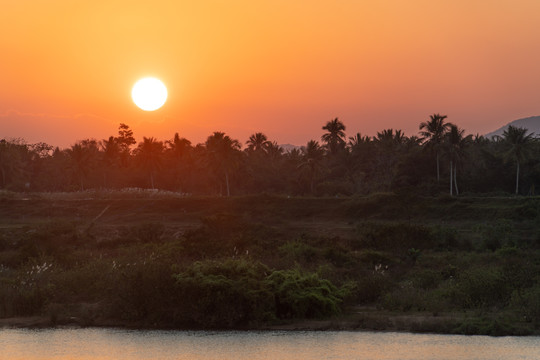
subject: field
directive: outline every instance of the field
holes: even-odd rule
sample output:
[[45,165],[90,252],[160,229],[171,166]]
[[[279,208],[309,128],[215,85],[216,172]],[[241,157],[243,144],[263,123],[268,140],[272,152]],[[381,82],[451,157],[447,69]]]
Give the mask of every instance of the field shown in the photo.
[[540,333],[540,199],[529,197],[423,197],[404,194],[376,194],[368,197],[292,198],[266,195],[243,197],[187,197],[165,192],[91,192],[26,194],[0,193],[0,324],[52,326],[67,324],[86,326],[118,326],[168,328],[264,329],[268,328],[365,329],[496,335]]

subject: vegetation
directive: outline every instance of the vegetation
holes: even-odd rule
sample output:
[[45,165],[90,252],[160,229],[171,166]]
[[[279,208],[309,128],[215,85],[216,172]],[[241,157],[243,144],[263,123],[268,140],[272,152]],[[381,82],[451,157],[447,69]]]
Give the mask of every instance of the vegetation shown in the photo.
[[233,197],[174,197],[174,193],[146,192],[86,192],[81,193],[31,194],[3,193],[0,205],[0,318],[42,315],[49,325],[75,322],[81,325],[116,325],[171,328],[265,328],[305,319],[327,319],[337,327],[499,335],[540,333],[539,293],[540,289],[540,207],[537,198],[451,197],[416,197],[412,205],[408,193],[400,195],[384,193],[363,197],[316,198],[261,196]]
[[540,334],[540,220],[540,203],[533,190],[540,179],[540,142],[524,129],[510,127],[502,136],[492,139],[469,135],[438,113],[420,125],[420,137],[404,135],[401,130],[385,129],[372,138],[360,134],[347,138],[345,125],[337,118],[325,123],[320,141],[310,140],[304,147],[286,152],[261,132],[251,135],[244,150],[240,142],[219,131],[211,134],[203,144],[194,145],[177,134],[165,141],[145,137],[138,145],[128,124],[120,124],[118,135],[99,141],[89,138],[64,149],[16,140],[0,140],[0,318],[46,316],[49,324],[114,325],[185,328],[263,328],[308,318],[347,322],[346,328],[391,329],[453,333],[512,334]]
[[305,146],[285,152],[275,141],[270,141],[265,134],[258,132],[250,136],[243,149],[240,142],[221,132],[215,132],[203,143],[195,145],[178,134],[165,141],[144,137],[138,145],[132,131],[127,124],[120,124],[118,134],[99,141],[95,139],[82,140],[65,149],[54,148],[46,144],[28,144],[19,139],[4,139],[0,141],[0,189],[12,191],[40,192],[47,191],[82,191],[88,189],[148,188],[172,191],[195,195],[242,195],[266,193],[293,196],[311,195],[320,196],[340,196],[367,195],[379,192],[413,192],[419,194],[438,195],[447,191],[451,195],[512,193],[533,196],[540,179],[540,142],[525,129],[510,126],[502,136],[489,139],[479,136],[466,135],[464,129],[446,121],[446,115],[433,114],[428,121],[421,122],[418,136],[405,136],[401,130],[384,129],[372,137],[357,134],[347,140],[345,124],[337,118],[327,122],[322,128],[321,142],[311,139]]

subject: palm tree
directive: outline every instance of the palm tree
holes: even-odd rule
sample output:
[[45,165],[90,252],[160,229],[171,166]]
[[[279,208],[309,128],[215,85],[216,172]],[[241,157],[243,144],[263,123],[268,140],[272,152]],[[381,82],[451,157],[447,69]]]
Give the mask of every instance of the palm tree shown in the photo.
[[349,137],[349,140],[347,144],[351,150],[352,150],[357,147],[361,146],[370,142],[371,140],[372,139],[368,136],[362,136],[361,133],[357,133],[354,137]]
[[225,177],[226,188],[227,196],[230,196],[229,173],[233,169],[238,165],[241,153],[240,152],[241,145],[239,141],[233,139],[221,132],[215,132],[207,138],[205,145],[207,156],[207,160],[212,168],[217,172],[222,171]]
[[425,146],[435,151],[436,155],[437,173],[437,180],[439,183],[440,177],[439,155],[442,142],[443,144],[444,137],[451,125],[451,123],[445,123],[444,121],[447,117],[446,115],[434,114],[430,116],[430,120],[426,122],[422,122],[419,126],[421,138]]
[[258,132],[250,136],[247,142],[246,143],[248,146],[247,150],[250,151],[262,151],[271,143],[268,140],[266,135],[262,133]]
[[163,142],[157,140],[152,137],[149,138],[143,137],[143,142],[139,143],[139,144],[136,150],[136,155],[138,160],[142,167],[148,171],[150,179],[151,187],[154,190],[154,177],[157,171],[161,169],[162,163],[162,156],[164,148],[163,146]]
[[191,141],[185,138],[181,138],[178,133],[175,133],[174,138],[171,140],[166,141],[169,150],[174,154],[176,158],[181,158],[187,155],[191,148]]
[[79,183],[81,191],[85,189],[84,180],[89,176],[96,164],[99,152],[96,140],[90,139],[85,139],[71,146],[71,148],[66,150],[69,156],[70,167],[73,174],[77,179]]
[[534,134],[532,133],[527,134],[527,129],[510,125],[502,134],[502,139],[507,148],[507,150],[504,156],[507,161],[514,160],[516,163],[516,180],[515,193],[517,196],[519,189],[519,184],[520,164],[530,158],[531,146],[534,140]]
[[321,160],[323,159],[324,153],[323,149],[318,142],[314,140],[310,140],[307,144],[305,148],[302,148],[302,161],[298,167],[301,168],[307,169],[309,175],[310,181],[310,190],[313,195],[315,187],[314,185],[316,176],[321,170]]
[[321,138],[324,143],[326,148],[329,153],[333,155],[337,153],[341,149],[345,146],[345,132],[346,126],[337,118],[327,122],[325,126],[322,127],[323,130],[327,130],[327,133],[323,134]]
[[386,129],[379,133],[373,138],[374,150],[374,164],[376,168],[375,174],[376,174],[378,186],[387,191],[390,189],[396,178],[398,171],[398,166],[403,154],[401,150],[408,139],[401,130]]
[[121,152],[119,143],[117,138],[110,136],[108,140],[104,138],[100,143],[101,148],[103,152],[103,156],[102,159],[104,164],[105,170],[103,173],[104,179],[104,186],[107,187],[107,173],[112,169],[116,168],[120,164],[120,160]]
[[458,165],[466,155],[465,148],[472,140],[472,135],[464,136],[463,137],[465,130],[459,128],[455,125],[451,125],[449,130],[446,135],[444,144],[448,156],[450,160],[450,195],[453,195],[453,189],[455,188],[456,195],[459,195],[459,191],[457,183],[457,169]]
[[373,138],[373,141],[381,146],[390,147],[394,147],[404,144],[407,139],[403,132],[400,130],[396,130],[394,134],[394,129],[386,129],[381,132],[378,132],[376,137]]
[[183,191],[184,189],[186,175],[189,171],[192,164],[192,149],[191,143],[188,139],[180,137],[178,133],[175,133],[173,139],[166,141],[168,158],[171,163],[171,169],[173,173],[180,190]]

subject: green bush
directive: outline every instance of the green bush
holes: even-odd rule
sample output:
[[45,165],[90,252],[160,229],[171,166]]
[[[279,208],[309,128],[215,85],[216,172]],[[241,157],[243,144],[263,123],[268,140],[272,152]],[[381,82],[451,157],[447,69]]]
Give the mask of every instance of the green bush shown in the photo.
[[175,316],[175,323],[200,327],[218,328],[223,327],[228,328],[257,322],[270,320],[274,315],[274,299],[265,281],[266,276],[271,271],[262,264],[243,260],[228,260],[224,262],[207,261],[195,263],[175,276],[177,290],[181,297]]
[[172,271],[168,264],[164,263],[149,261],[147,262],[143,261],[136,263],[128,263],[115,266],[115,270],[111,276],[109,285],[114,287],[109,289],[110,291],[109,296],[112,301],[112,316],[119,317],[125,320],[134,321],[139,321],[151,323],[158,322],[166,324],[170,322],[168,313],[177,300],[177,295],[175,291],[174,282]]
[[177,289],[181,299],[175,315],[177,323],[196,327],[225,328],[236,327],[275,319],[306,318],[324,317],[339,313],[341,303],[348,292],[345,288],[339,289],[329,281],[321,278],[315,273],[304,273],[299,270],[289,270],[271,271],[264,265],[246,260],[228,260],[224,262],[207,261],[195,263],[175,276]]
[[344,297],[348,295],[348,289],[339,289],[329,281],[321,278],[315,273],[305,273],[297,269],[274,271],[266,280],[275,298],[276,314],[278,318],[313,318],[326,317],[340,313],[340,305]]
[[483,308],[495,306],[502,308],[507,304],[510,298],[511,292],[510,284],[507,283],[501,273],[497,270],[489,268],[482,268],[469,270],[460,274],[455,287],[454,299],[456,303],[465,308]]

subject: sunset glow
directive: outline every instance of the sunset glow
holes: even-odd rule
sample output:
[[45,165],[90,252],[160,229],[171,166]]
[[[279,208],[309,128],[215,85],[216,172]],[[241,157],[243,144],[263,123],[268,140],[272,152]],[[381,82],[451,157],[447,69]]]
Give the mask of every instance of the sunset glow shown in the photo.
[[[244,142],[257,130],[280,143],[305,144],[308,140],[319,138],[321,125],[337,116],[347,125],[347,136],[359,132],[370,136],[385,128],[401,129],[408,135],[416,134],[420,123],[433,113],[442,113],[471,133],[489,132],[514,119],[540,114],[540,71],[540,48],[536,46],[540,23],[540,2],[534,0],[502,1],[459,1],[393,0],[381,2],[324,1],[310,2],[289,1],[255,2],[246,0],[185,2],[102,1],[80,2],[55,0],[46,2],[4,1],[0,15],[1,46],[0,71],[0,131],[3,137],[21,137],[30,142],[42,141],[65,147],[82,138],[102,139],[115,133],[119,123],[130,124],[138,141],[144,135],[168,140],[177,132],[197,144],[214,131],[222,131]],[[132,84],[146,74],[157,74],[167,85],[170,95],[166,106],[156,112],[146,112],[134,107],[129,94]]]

